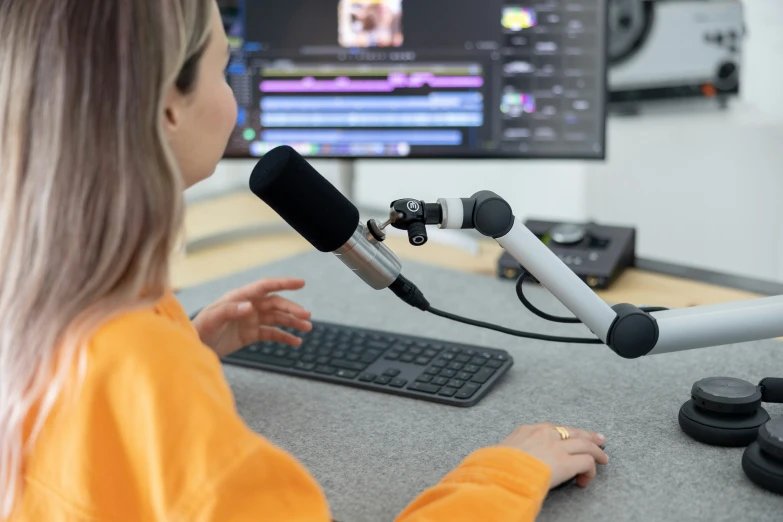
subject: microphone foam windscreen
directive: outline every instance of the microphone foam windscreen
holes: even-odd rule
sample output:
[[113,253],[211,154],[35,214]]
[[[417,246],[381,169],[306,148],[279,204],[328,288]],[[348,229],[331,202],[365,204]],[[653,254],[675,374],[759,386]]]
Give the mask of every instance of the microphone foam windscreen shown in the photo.
[[289,146],[280,146],[267,153],[258,163],[254,169],[250,178],[250,189],[258,197],[266,203],[292,227],[318,250],[324,252],[331,252],[336,250],[347,242],[356,230],[360,217],[358,209],[338,190],[311,166],[302,156]]

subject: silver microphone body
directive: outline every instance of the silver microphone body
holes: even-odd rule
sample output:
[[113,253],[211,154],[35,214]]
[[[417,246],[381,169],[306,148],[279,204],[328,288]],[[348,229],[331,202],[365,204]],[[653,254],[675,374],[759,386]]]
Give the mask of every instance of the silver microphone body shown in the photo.
[[384,244],[375,239],[366,225],[359,223],[351,238],[342,246],[333,252],[339,259],[368,285],[377,290],[385,289],[395,282],[400,275],[402,266],[400,261],[394,253]]

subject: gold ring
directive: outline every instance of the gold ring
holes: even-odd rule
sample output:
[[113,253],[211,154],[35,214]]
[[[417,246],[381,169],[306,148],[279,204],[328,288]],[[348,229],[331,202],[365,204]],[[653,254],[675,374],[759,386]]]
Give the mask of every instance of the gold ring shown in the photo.
[[557,426],[552,428],[558,432],[561,438],[561,440],[567,440],[570,438],[570,434],[566,428],[561,426]]

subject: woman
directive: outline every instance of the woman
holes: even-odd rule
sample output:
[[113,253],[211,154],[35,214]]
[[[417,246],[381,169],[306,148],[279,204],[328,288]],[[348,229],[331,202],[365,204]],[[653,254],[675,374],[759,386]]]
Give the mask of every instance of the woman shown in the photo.
[[[212,174],[236,120],[237,107],[223,73],[228,61],[228,43],[214,0],[0,0],[0,389],[0,518],[15,521],[327,521],[331,515],[322,491],[305,469],[293,458],[247,428],[235,410],[230,391],[222,376],[219,357],[253,341],[271,339],[297,344],[298,340],[275,327],[286,325],[309,331],[309,312],[273,292],[302,288],[302,280],[264,280],[228,295],[202,312],[192,324],[168,289],[169,254],[175,248],[183,214],[183,190]],[[596,464],[608,462],[596,433],[573,429],[557,431],[545,424],[521,427],[495,447],[479,449],[443,481],[417,498],[397,520],[533,520],[549,488],[575,476],[582,487],[594,477]]]

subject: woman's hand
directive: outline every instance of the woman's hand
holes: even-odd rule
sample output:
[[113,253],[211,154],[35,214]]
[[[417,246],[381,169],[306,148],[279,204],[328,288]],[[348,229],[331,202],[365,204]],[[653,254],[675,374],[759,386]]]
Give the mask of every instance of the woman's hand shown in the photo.
[[211,347],[221,358],[252,343],[262,341],[276,341],[299,347],[302,339],[276,328],[280,326],[294,328],[307,333],[313,328],[309,321],[311,314],[299,305],[272,292],[299,290],[306,284],[302,279],[266,279],[229,293],[200,312],[193,321],[203,343]]
[[599,447],[605,443],[603,436],[596,433],[569,427],[565,427],[571,437],[567,440],[562,440],[560,434],[554,428],[553,424],[545,422],[534,425],[522,426],[518,428],[503,441],[499,445],[518,449],[543,462],[552,469],[551,489],[576,476],[578,486],[586,487],[596,475],[596,464],[608,464],[608,455]]

